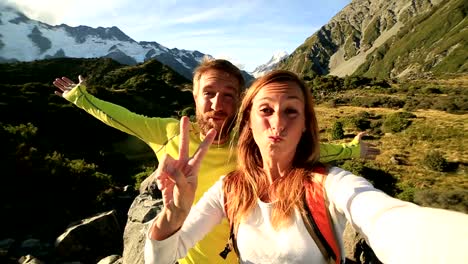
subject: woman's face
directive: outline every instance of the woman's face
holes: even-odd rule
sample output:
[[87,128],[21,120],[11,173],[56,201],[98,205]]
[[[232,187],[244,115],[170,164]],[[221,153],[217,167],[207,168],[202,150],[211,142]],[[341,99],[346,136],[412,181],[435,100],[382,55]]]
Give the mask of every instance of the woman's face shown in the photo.
[[293,82],[287,81],[285,82],[276,82],[270,83],[262,87],[256,96],[253,98],[249,126],[252,131],[254,139],[260,150],[262,156],[268,155],[275,158],[286,158],[291,161],[294,157],[295,151],[302,134],[305,130],[305,101],[304,96],[298,85]]

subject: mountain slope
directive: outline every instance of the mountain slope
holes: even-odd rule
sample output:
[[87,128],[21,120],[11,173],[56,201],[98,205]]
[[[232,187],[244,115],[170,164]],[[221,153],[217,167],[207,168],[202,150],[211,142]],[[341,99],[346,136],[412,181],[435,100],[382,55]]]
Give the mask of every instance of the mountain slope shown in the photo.
[[[400,30],[396,36],[395,36],[373,52],[369,54],[366,61],[357,69],[356,74],[368,76],[385,77],[389,72],[391,77],[399,77],[410,76],[422,72],[430,72],[436,74],[448,72],[468,72],[468,52],[467,48],[468,32],[468,21],[465,16],[468,12],[468,2],[461,0],[442,2],[440,7],[433,9],[429,12],[418,17]],[[441,24],[441,18],[445,19]]]
[[[294,51],[278,68],[287,69],[297,72],[303,75],[328,74],[339,76],[355,74],[364,74],[369,77],[391,77],[404,76],[409,72],[417,73],[431,71],[435,73],[466,71],[466,48],[467,30],[466,24],[467,2],[462,0],[393,0],[389,1],[379,0],[354,0]],[[389,50],[393,51],[386,55]],[[446,67],[441,65],[451,65]]]

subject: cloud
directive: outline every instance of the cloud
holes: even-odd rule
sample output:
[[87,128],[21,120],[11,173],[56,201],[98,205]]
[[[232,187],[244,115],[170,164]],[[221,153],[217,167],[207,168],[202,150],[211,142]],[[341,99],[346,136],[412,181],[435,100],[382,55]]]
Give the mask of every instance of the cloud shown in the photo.
[[38,1],[30,0],[6,0],[7,4],[12,6],[23,13],[28,17],[43,22],[54,25],[58,23],[63,17],[63,5],[62,1],[58,0],[54,1],[47,1],[43,4]]
[[183,15],[178,18],[172,19],[165,23],[166,25],[185,24],[195,23],[213,20],[215,20],[226,17],[227,14],[230,13],[229,8],[211,8],[213,9],[206,10],[199,12],[195,10],[190,13],[192,14]]
[[243,70],[245,69],[245,64],[241,63],[242,62],[238,59],[240,58],[235,58],[230,55],[226,53],[221,52],[213,55],[214,58],[218,59],[222,59],[227,60],[233,64],[240,69]]
[[116,10],[124,5],[129,1],[125,0],[70,0],[66,1],[62,0],[43,0],[39,1],[35,0],[4,0],[8,4],[13,6],[30,18],[36,20],[49,24],[54,25],[65,23],[73,26],[71,21],[81,21],[76,24],[83,24],[91,17],[102,17],[103,20],[109,16],[116,13]]
[[212,3],[203,5],[192,5],[184,7],[179,5],[178,8],[171,8],[170,12],[166,12],[162,24],[165,26],[170,26],[174,25],[198,23],[211,22],[219,23],[221,21],[234,21],[239,19],[254,11],[259,4],[259,1],[238,1],[227,4],[224,2],[213,1]]

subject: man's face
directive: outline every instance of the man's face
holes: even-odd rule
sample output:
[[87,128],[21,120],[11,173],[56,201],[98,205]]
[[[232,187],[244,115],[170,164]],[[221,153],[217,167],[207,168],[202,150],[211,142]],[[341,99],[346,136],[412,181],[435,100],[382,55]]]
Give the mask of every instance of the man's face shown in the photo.
[[194,97],[196,105],[196,113],[197,121],[200,127],[202,134],[205,135],[209,129],[214,128],[218,133],[214,142],[220,144],[225,142],[229,139],[229,135],[231,128],[231,124],[237,111],[237,107],[239,99],[238,92],[240,88],[238,80],[233,76],[220,70],[210,69],[202,74],[199,81],[199,85],[197,93]]

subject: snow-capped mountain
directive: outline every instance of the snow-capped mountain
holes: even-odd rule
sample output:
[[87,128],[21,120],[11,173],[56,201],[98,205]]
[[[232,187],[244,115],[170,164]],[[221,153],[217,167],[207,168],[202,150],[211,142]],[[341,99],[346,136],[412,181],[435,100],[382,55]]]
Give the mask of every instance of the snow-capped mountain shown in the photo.
[[187,78],[191,80],[193,71],[205,55],[198,51],[194,51],[174,49],[169,49],[155,42],[137,42],[128,36],[116,27],[105,28],[101,27],[93,28],[86,26],[71,27],[64,24],[53,26],[34,20],[30,19],[23,14],[12,8],[0,5],[0,62],[29,61],[51,58],[62,57],[90,58],[99,57],[110,57],[123,64],[133,65],[154,58],[170,67]]
[[268,62],[257,67],[254,70],[254,71],[250,73],[256,78],[260,77],[263,75],[276,68],[277,64],[282,60],[286,58],[286,57],[290,55],[285,51],[281,51],[274,54],[272,57]]

